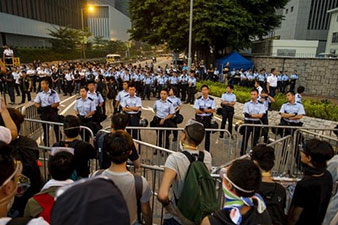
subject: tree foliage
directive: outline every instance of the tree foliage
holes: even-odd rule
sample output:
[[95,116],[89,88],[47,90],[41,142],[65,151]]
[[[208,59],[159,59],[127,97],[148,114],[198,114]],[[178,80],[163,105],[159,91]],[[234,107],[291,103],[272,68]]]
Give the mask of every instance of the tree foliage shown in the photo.
[[[214,0],[210,1],[202,0],[194,0],[193,21],[193,48],[197,51],[208,51],[212,50],[217,54],[229,47],[236,49],[241,49],[250,46],[251,40],[256,37],[261,37],[265,35],[280,24],[282,16],[276,14],[276,11],[284,7],[288,0]],[[132,28],[130,31],[132,39],[146,42],[153,45],[166,43],[171,50],[178,51],[187,51],[189,32],[189,20],[190,0],[130,0],[130,9],[132,24]]]

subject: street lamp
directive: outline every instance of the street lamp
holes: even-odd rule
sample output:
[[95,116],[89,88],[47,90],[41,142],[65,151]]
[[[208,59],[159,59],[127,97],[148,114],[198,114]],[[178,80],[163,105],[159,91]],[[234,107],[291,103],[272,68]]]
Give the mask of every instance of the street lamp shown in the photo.
[[189,41],[188,58],[188,70],[190,70],[192,62],[191,54],[192,42],[192,26],[193,10],[193,0],[191,0],[190,3],[190,15],[189,32]]
[[86,10],[87,8],[88,12],[94,12],[95,8],[94,6],[90,5],[89,5],[85,8],[81,8],[81,17],[82,33],[82,56],[85,60],[86,56],[85,52],[84,39],[84,10]]

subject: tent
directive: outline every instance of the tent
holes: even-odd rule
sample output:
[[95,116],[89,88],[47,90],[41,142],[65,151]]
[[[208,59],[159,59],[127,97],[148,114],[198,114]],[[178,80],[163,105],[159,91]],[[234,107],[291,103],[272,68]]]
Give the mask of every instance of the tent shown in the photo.
[[232,71],[234,67],[235,68],[238,69],[238,70],[242,68],[245,70],[252,69],[253,65],[253,63],[249,60],[245,58],[238,53],[236,52],[234,52],[217,60],[216,61],[216,65],[219,71],[221,72],[223,68],[226,64],[228,61],[230,64],[230,71]]

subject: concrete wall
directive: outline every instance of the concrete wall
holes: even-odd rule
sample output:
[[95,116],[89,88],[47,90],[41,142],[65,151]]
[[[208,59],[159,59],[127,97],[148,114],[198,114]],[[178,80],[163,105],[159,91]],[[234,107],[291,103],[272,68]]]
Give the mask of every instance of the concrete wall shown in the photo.
[[316,55],[317,50],[319,42],[319,41],[296,40],[295,40],[273,40],[272,43],[272,56],[278,56],[278,50],[295,50],[295,55],[293,56],[300,57],[315,57]]
[[275,68],[278,70],[283,70],[292,71],[297,70],[299,75],[299,81],[297,82],[297,86],[301,85],[306,88],[305,92],[309,95],[319,96],[333,98],[338,98],[338,59],[327,59],[305,58],[292,58],[270,57],[252,57],[251,59],[257,69],[265,68],[268,72],[271,68]]

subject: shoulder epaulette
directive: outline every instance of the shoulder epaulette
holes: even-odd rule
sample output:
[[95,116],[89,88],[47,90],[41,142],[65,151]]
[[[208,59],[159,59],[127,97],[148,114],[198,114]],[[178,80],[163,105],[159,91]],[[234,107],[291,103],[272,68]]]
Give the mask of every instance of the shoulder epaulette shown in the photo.
[[167,100],[168,102],[172,104],[172,100],[171,102],[168,98]]
[[75,100],[77,100],[81,99],[81,97],[79,97]]
[[214,98],[209,96],[209,99],[214,100]]
[[92,101],[94,100],[90,97],[87,98]]
[[128,94],[127,94],[123,97],[128,97],[130,95]]
[[203,97],[201,96],[196,99],[201,99]]

